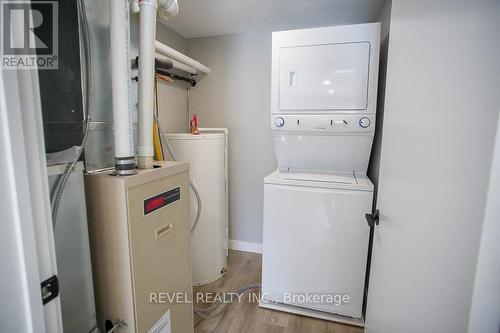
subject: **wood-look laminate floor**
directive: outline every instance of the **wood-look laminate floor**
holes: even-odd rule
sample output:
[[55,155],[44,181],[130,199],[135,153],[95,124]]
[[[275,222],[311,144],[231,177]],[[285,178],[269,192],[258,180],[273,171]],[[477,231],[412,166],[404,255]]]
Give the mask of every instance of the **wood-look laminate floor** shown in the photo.
[[[257,301],[252,302],[247,292],[242,298],[242,302],[235,302],[215,311],[220,311],[220,315],[200,322],[201,316],[195,315],[195,333],[223,333],[227,332],[234,333],[279,333],[283,332],[298,333],[363,333],[363,329],[358,327],[311,318],[273,310],[260,308]],[[228,271],[224,277],[210,284],[194,288],[195,293],[208,293],[213,296],[217,293],[232,292],[242,286],[261,282],[261,255],[252,253],[229,250]],[[207,304],[196,304],[202,307]]]

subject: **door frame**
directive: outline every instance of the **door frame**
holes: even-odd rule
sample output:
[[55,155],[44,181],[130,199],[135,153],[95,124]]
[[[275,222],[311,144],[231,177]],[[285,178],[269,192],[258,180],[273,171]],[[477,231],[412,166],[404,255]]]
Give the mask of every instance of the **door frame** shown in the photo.
[[[57,274],[54,238],[50,208],[50,202],[46,163],[38,74],[37,70],[0,70],[0,157],[1,161],[0,184],[5,188],[6,198],[0,202],[2,215],[10,217],[1,226],[0,237],[10,237],[2,257],[2,262],[7,261],[17,268],[2,275],[3,286],[10,286],[17,307],[12,307],[12,298],[1,299],[3,312],[1,327],[13,328],[18,332],[63,332],[61,310],[59,296],[43,306],[41,295],[41,282]],[[15,281],[11,279],[14,275],[19,278]],[[12,31],[17,34],[23,31]]]

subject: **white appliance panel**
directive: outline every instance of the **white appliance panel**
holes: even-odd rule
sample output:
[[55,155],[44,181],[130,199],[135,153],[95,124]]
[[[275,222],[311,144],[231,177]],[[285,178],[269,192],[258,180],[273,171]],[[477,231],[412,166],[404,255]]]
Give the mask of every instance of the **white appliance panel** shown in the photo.
[[[264,300],[284,303],[357,318],[362,317],[362,309],[369,231],[363,214],[371,210],[372,198],[372,191],[363,191],[330,189],[300,186],[290,186],[271,184],[265,184],[264,192],[263,275],[262,291]],[[324,295],[349,295],[349,303],[338,305],[327,302],[303,302],[291,301],[287,293],[302,294],[307,292]]]
[[273,133],[273,138],[276,156],[279,168],[284,171],[288,169],[297,170],[332,170],[340,172],[347,172],[366,173],[369,161],[370,153],[373,137],[371,136],[351,135],[347,136],[335,135],[318,135],[277,133]]
[[370,42],[354,42],[323,45],[314,45],[290,47],[284,47],[280,49],[279,60],[280,73],[279,82],[279,109],[284,110],[302,110],[309,112],[319,110],[365,110],[367,106],[368,80],[369,74]]

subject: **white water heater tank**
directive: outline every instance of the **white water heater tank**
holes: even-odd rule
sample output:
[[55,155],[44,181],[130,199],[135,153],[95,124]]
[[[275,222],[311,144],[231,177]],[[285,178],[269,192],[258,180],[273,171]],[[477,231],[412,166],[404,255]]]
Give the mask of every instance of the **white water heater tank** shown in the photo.
[[[192,261],[193,265],[193,285],[203,285],[212,282],[223,276],[227,269],[228,229],[227,178],[227,129],[200,128],[198,136],[188,133],[166,134],[178,161],[188,161],[190,165],[190,177],[200,194],[202,211],[198,225],[194,233],[191,237]],[[197,211],[197,201],[195,195],[190,190],[190,214],[192,227]]]

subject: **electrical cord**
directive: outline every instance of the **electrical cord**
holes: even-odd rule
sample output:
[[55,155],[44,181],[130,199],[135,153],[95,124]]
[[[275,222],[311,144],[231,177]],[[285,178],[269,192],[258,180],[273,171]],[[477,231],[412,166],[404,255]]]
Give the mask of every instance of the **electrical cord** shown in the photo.
[[84,42],[85,72],[87,93],[85,98],[86,113],[83,128],[83,136],[81,144],[78,148],[72,162],[67,165],[62,175],[58,179],[55,185],[55,189],[52,198],[51,210],[53,226],[53,231],[55,232],[59,207],[63,192],[69,178],[77,163],[81,156],[88,137],[88,134],[93,112],[93,89],[92,60],[91,43],[88,23],[86,1],[84,0],[78,0],[79,18],[83,29]]
[[[193,310],[196,314],[202,318],[202,319],[198,321],[195,325],[196,326],[203,321],[217,316],[222,314],[226,312],[228,307],[227,308],[228,303],[224,303],[219,301],[213,304],[208,307],[204,308],[197,307],[193,305]],[[234,293],[239,296],[250,290],[261,288],[261,283],[254,283],[256,284],[251,284],[238,288]],[[213,330],[215,332],[218,326]],[[218,309],[224,309],[223,310]],[[220,326],[220,321],[219,324]]]
[[107,329],[106,333],[113,333],[117,331],[115,330],[122,329],[126,329],[128,326],[126,322],[123,320],[119,319],[114,322],[112,327],[108,330]]
[[[195,195],[197,202],[197,211],[196,215],[195,220],[191,229],[191,234],[195,234],[194,233],[199,223],[200,218],[201,214],[201,207],[202,207],[200,194],[191,178],[189,181],[189,185],[191,189]],[[164,146],[166,146],[171,155],[173,160],[177,161],[174,151],[168,139],[162,129],[158,118],[156,114],[153,114],[155,121],[160,132],[160,141],[164,141],[165,145],[162,145],[162,150]],[[167,155],[163,150],[163,155],[167,157]]]

